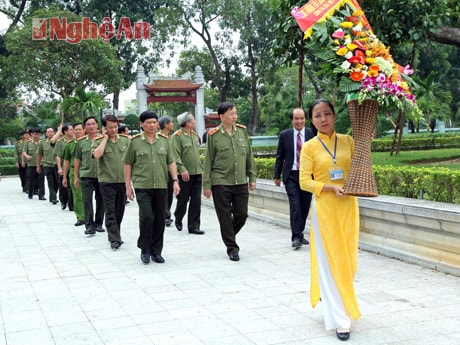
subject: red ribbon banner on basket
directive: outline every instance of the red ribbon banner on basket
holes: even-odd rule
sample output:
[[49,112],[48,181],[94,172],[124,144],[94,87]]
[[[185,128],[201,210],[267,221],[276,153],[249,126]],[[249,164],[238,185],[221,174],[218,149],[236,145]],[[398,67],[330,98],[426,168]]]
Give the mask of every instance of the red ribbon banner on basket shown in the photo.
[[[318,22],[326,20],[335,13],[335,11],[346,4],[348,4],[354,11],[362,9],[356,0],[311,0],[300,8],[294,7],[291,12],[292,15],[301,29],[305,34],[305,38],[311,36],[313,25]],[[370,26],[366,18],[363,16],[364,23]]]

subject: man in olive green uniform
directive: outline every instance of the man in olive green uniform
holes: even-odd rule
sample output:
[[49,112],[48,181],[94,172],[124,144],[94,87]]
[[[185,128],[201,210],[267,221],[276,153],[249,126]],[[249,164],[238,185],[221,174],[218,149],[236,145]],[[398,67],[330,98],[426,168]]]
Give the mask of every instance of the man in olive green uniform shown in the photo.
[[236,236],[244,225],[248,215],[248,177],[249,179],[249,189],[253,191],[256,187],[256,170],[252,150],[245,127],[236,123],[238,117],[235,105],[224,101],[218,108],[218,112],[221,122],[219,126],[209,132],[207,138],[203,180],[203,188],[205,197],[210,198],[212,193],[215,209],[220,225],[222,239],[227,248],[227,253],[231,261],[239,261],[239,247],[236,242]]
[[74,153],[77,139],[83,137],[85,133],[82,123],[78,123],[73,125],[74,138],[66,143],[64,149],[62,156],[63,166],[63,173],[62,177],[63,179],[62,183],[64,187],[71,187],[72,194],[73,200],[73,205],[77,221],[74,226],[80,226],[85,224],[84,208],[83,203],[81,187],[77,187],[74,183],[75,179],[74,166],[74,159],[75,161]]
[[126,189],[124,183],[124,165],[122,161],[123,156],[127,149],[130,140],[126,136],[118,134],[118,122],[116,117],[112,115],[107,115],[102,120],[102,135],[97,137],[93,143],[93,157],[98,160],[97,169],[97,176],[103,199],[105,216],[105,223],[108,234],[108,239],[111,244],[111,249],[118,249],[124,241],[121,240],[120,229],[125,209],[126,193]]
[[188,232],[192,234],[204,234],[204,231],[200,230],[202,174],[203,169],[200,157],[199,147],[200,145],[199,136],[194,130],[196,127],[196,121],[192,114],[187,112],[182,114],[177,117],[178,124],[182,129],[175,132],[171,138],[172,144],[175,154],[178,173],[179,184],[181,191],[177,197],[176,208],[174,212],[176,229],[181,231],[183,227],[182,221],[187,209],[187,203],[189,202],[187,223],[188,227]]
[[21,139],[16,142],[15,144],[14,153],[14,157],[16,168],[18,168],[21,182],[22,190],[24,193],[28,193],[27,172],[27,167],[23,167],[22,164],[22,155],[24,143],[29,140],[30,140],[30,137],[28,131],[21,131],[20,133]]
[[173,192],[175,196],[181,191],[178,183],[176,166],[168,138],[161,133],[157,133],[158,125],[158,116],[153,111],[145,111],[138,117],[144,132],[131,138],[128,148],[123,158],[126,193],[129,200],[133,200],[135,191],[139,207],[139,228],[140,232],[137,245],[141,250],[141,261],[145,264],[150,263],[150,258],[157,263],[164,263],[164,259],[161,255],[163,247],[163,241],[165,225],[165,203],[169,170],[173,180]]
[[[63,175],[64,171],[63,166],[64,161],[63,158],[63,154],[66,143],[71,141],[74,137],[74,133],[73,126],[69,124],[64,124],[57,129],[62,133],[62,136],[56,140],[53,152],[55,156],[55,161],[57,170],[59,194],[59,200],[61,204],[61,209],[64,210],[68,206],[70,211],[74,211],[73,197],[72,192],[70,187],[65,187],[63,184]],[[69,177],[67,175],[67,180]]]
[[39,165],[37,165],[38,153],[39,146],[40,142],[40,134],[41,132],[39,128],[34,128],[29,131],[32,139],[26,142],[23,147],[22,160],[22,166],[25,167],[27,163],[28,181],[29,181],[28,192],[28,198],[32,200],[34,193],[35,185],[38,184],[38,192],[39,200],[46,200],[45,195],[44,179],[44,175]]
[[[171,218],[171,207],[173,200],[173,183],[172,178],[169,174],[166,203],[165,214],[165,226],[169,227],[173,221]],[[160,133],[167,137],[171,140],[172,133],[173,135],[174,124],[172,120],[169,116],[163,116],[159,118],[158,122],[160,129]]]
[[[75,148],[74,154],[75,158],[74,165],[74,183],[78,188],[81,183],[85,217],[85,225],[86,229],[84,233],[87,235],[93,235],[97,232],[103,232],[106,230],[102,227],[104,216],[103,201],[97,177],[97,163],[92,154],[92,144],[97,135],[98,125],[96,118],[91,116],[84,119],[83,124],[87,135],[78,139]],[[96,206],[96,211],[94,214],[93,205],[93,193],[95,194]]]
[[54,136],[55,132],[53,128],[47,128],[45,135],[47,139],[40,141],[38,152],[37,165],[37,169],[43,165],[43,172],[47,180],[48,184],[49,196],[49,201],[54,205],[58,203],[57,198],[58,182],[56,174],[55,164],[54,149],[54,144],[51,143],[51,138]]

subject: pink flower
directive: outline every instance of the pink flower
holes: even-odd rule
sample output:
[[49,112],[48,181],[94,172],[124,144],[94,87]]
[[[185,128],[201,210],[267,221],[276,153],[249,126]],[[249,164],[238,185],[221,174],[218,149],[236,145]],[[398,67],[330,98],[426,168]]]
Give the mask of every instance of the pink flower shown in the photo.
[[332,35],[332,37],[338,39],[342,39],[344,37],[345,33],[343,29],[340,28],[336,30]]
[[410,75],[414,73],[414,70],[412,69],[410,69],[410,65],[409,64],[405,66],[404,69],[403,73],[406,75]]

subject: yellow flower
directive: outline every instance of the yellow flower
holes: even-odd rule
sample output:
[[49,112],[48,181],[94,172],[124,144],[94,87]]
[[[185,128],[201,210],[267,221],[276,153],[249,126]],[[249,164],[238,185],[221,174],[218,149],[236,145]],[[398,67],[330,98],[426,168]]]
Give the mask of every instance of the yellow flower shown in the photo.
[[366,59],[366,63],[369,65],[373,64],[375,60],[374,58],[369,57],[367,58]]
[[348,50],[353,51],[357,48],[357,45],[356,45],[352,43],[349,43],[345,46],[347,46]]
[[364,13],[364,11],[360,10],[355,10],[357,11],[353,12],[352,16],[357,17],[362,16]]
[[336,53],[337,55],[342,56],[346,55],[348,51],[347,47],[343,46],[339,48]]
[[334,39],[333,41],[334,45],[340,45],[340,41],[338,39]]
[[341,22],[340,25],[341,27],[345,29],[349,29],[353,27],[353,23],[348,21],[343,21],[345,22]]
[[376,77],[379,73],[380,67],[377,65],[371,65],[369,68],[368,72],[368,76],[372,77]]
[[409,88],[407,83],[405,82],[401,82],[400,81],[399,86],[405,90],[408,90]]

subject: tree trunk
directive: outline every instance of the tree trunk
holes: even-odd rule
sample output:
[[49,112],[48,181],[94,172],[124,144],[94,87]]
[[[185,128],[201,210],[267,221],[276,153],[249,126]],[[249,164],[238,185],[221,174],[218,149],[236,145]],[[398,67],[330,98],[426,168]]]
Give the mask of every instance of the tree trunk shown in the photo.
[[450,27],[443,27],[445,28],[440,28],[436,30],[437,31],[430,35],[433,37],[436,42],[455,46],[460,47],[460,28]]
[[394,133],[392,145],[390,151],[390,155],[393,155],[393,152],[395,155],[399,154],[400,150],[401,142],[402,138],[403,126],[405,121],[405,117],[403,112],[399,112],[397,121],[396,122],[395,131]]
[[113,101],[112,106],[114,111],[115,109],[118,110],[119,108],[119,104],[120,90],[118,90],[114,92],[113,97]]
[[303,76],[304,56],[304,48],[303,37],[303,33],[301,33],[300,43],[299,52],[299,61],[298,82],[298,102],[297,107],[302,108],[302,103],[303,83]]
[[248,56],[250,61],[249,66],[251,74],[251,83],[252,105],[251,130],[252,134],[257,133],[259,129],[259,121],[260,111],[258,103],[257,80],[258,82],[256,71],[257,59],[254,57],[251,43],[248,43]]

